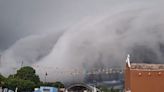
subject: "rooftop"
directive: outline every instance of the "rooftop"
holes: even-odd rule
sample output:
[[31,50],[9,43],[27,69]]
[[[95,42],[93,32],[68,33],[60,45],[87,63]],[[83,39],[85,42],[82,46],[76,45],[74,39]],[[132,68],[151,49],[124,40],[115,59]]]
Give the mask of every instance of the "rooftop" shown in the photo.
[[152,64],[138,63],[131,63],[130,66],[131,64],[131,69],[137,69],[146,70],[144,69],[149,70],[164,70],[164,64]]

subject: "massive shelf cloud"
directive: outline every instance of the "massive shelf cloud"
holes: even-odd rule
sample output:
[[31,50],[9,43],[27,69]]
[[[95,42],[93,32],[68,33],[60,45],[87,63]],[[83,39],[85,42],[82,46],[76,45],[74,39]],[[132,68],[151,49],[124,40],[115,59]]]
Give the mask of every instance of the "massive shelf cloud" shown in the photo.
[[67,28],[62,31],[52,32],[40,34],[36,35],[28,36],[19,40],[12,46],[3,53],[1,57],[1,66],[0,70],[3,74],[7,75],[14,72],[17,68],[21,67],[22,61],[24,65],[29,65],[35,68],[38,73],[43,81],[46,71],[48,74],[48,81],[54,81],[58,80],[65,81],[70,81],[74,77],[71,72],[79,72],[78,78],[82,81],[85,75],[84,73],[95,68],[104,67],[114,67],[116,66],[122,68],[124,67],[125,61],[127,54],[130,54],[132,59],[134,62],[157,63],[163,63],[164,49],[164,24],[163,20],[164,12],[160,9],[164,8],[159,4],[147,3],[129,3],[122,5],[113,6],[110,10],[103,14],[98,16],[89,16],[85,18],[78,23]]

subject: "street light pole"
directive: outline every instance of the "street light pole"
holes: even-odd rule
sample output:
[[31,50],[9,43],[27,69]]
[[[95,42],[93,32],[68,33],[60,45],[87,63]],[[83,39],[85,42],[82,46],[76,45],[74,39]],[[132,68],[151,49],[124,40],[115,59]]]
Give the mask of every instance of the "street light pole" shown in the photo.
[[48,75],[46,71],[45,76],[45,83],[47,82],[46,78],[47,80],[47,75]]

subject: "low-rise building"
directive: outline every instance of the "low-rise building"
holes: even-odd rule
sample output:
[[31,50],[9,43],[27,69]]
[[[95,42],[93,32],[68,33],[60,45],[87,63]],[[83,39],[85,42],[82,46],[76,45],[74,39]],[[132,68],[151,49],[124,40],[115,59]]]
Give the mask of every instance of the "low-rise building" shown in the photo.
[[41,86],[40,88],[35,88],[35,91],[33,92],[58,92],[58,89],[54,87]]
[[128,57],[126,61],[125,76],[125,92],[163,92],[164,90],[164,64],[152,64],[136,63],[130,63],[130,57]]

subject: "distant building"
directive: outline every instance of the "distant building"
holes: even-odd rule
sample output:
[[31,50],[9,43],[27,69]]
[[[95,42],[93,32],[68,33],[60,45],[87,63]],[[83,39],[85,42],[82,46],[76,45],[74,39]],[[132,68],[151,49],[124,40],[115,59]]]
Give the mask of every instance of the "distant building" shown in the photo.
[[130,63],[129,57],[128,57],[126,62],[125,75],[125,92],[163,92],[164,90],[164,64],[151,64],[135,63]]
[[41,86],[40,88],[35,88],[35,91],[33,92],[58,92],[58,89],[54,87]]
[[121,80],[123,80],[123,70],[121,68],[117,68],[113,67],[113,68],[99,69],[91,71],[89,71],[86,73],[85,80],[84,78],[85,83],[90,83],[88,84],[92,83],[96,83],[94,82],[99,83],[101,83],[105,81]]

